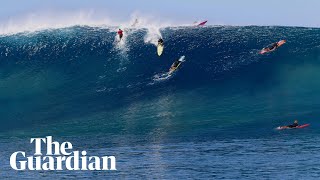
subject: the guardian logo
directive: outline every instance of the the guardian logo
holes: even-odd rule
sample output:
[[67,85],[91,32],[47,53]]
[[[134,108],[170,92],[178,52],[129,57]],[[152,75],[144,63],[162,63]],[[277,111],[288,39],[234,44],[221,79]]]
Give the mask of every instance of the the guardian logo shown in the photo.
[[[26,157],[26,153],[22,151],[18,151],[13,153],[10,157],[10,163],[11,167],[15,170],[116,170],[116,158],[113,156],[105,156],[101,157],[95,156],[91,156],[87,157],[87,151],[81,151],[81,155],[79,151],[72,151],[73,148],[71,142],[64,142],[60,144],[59,142],[53,142],[52,136],[48,136],[45,138],[31,138],[30,143],[34,143],[35,147],[35,152],[33,156]],[[42,149],[45,145],[46,149],[46,153],[44,156]]]

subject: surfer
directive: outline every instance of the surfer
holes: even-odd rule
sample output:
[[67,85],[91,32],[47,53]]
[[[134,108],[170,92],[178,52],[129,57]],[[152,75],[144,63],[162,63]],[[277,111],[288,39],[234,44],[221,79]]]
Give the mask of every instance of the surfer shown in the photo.
[[298,121],[299,120],[295,120],[294,123],[286,126],[281,126],[278,128],[282,129],[293,128],[297,128],[299,126]]
[[270,45],[265,49],[269,51],[274,51],[277,47],[278,49],[278,43],[277,42]]
[[117,33],[119,36],[120,42],[123,36],[123,32],[120,28]]
[[179,66],[182,62],[180,59],[178,60],[176,60],[171,66],[169,70],[169,74],[173,73]]
[[260,52],[260,54],[265,54],[263,53],[271,52],[275,50],[279,47],[286,43],[286,40],[282,40],[278,42],[276,42],[270,45],[265,48],[263,48]]
[[164,46],[163,44],[164,42],[162,38],[161,37],[158,41],[157,50],[158,57],[159,55],[160,57],[163,52]]
[[158,41],[158,45],[164,46],[163,45],[164,41],[163,40],[161,37]]
[[298,126],[299,126],[298,121],[299,120],[295,120],[293,124],[285,126],[288,128],[294,128]]

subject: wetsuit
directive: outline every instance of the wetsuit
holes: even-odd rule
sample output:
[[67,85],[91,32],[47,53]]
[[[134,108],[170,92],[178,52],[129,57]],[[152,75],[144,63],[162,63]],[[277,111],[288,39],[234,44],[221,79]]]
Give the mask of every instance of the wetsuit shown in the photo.
[[159,45],[163,45],[163,42],[165,42],[161,39],[159,39],[158,42]]
[[172,67],[176,68],[181,62],[178,60],[173,63]]
[[278,43],[273,43],[273,44],[268,47],[268,48],[270,51],[275,49],[278,48]]
[[289,128],[294,128],[300,125],[297,124],[299,123],[293,123],[293,124],[286,126]]
[[176,60],[172,65],[169,70],[169,73],[173,73],[182,62],[178,60]]

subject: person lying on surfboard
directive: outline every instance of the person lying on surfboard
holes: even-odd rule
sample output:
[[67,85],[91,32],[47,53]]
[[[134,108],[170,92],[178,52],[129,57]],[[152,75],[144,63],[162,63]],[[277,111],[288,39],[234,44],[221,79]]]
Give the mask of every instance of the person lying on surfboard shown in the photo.
[[299,126],[298,121],[299,120],[295,120],[293,124],[285,126],[288,128],[294,128],[298,126]]
[[265,53],[274,51],[279,47],[286,43],[286,40],[282,40],[278,42],[276,42],[274,43],[265,48],[263,48],[260,52],[260,54],[265,54]]
[[299,120],[295,120],[293,124],[285,126],[280,126],[281,129],[291,128],[295,128],[299,126],[298,121]]
[[280,126],[277,128],[275,128],[279,130],[290,129],[300,129],[305,128],[311,125],[309,124],[304,124],[300,125],[298,124],[298,120],[295,120],[293,124],[285,126]]
[[266,50],[271,51],[276,50],[274,49],[278,48],[278,43],[274,43],[270,45],[266,48]]
[[123,36],[123,32],[120,28],[117,33],[119,36],[120,42]]
[[182,63],[183,62],[185,61],[185,56],[182,56],[172,64],[169,70],[169,75],[173,73],[173,72],[177,70]]
[[171,66],[169,70],[169,72],[170,74],[174,72],[179,66],[179,65],[183,62],[179,60],[181,59],[177,60],[171,65]]

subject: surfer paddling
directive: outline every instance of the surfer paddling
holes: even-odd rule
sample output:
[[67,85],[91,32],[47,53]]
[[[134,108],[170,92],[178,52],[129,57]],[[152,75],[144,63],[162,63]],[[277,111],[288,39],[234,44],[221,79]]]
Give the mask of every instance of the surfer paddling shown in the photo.
[[282,126],[282,128],[294,128],[299,126],[298,121],[299,120],[295,120],[294,123],[286,126]]
[[310,124],[306,124],[300,125],[298,124],[298,120],[295,120],[294,123],[286,126],[278,126],[280,127],[276,128],[277,130],[292,129],[300,129],[305,128],[309,126],[310,126]]
[[274,51],[281,46],[286,43],[286,40],[281,40],[281,41],[274,43],[265,48],[263,48],[260,52],[260,54],[263,54]]
[[171,65],[171,66],[169,70],[169,73],[171,73],[175,71],[181,63],[181,61],[177,60]]
[[184,62],[185,56],[181,56],[183,57],[180,57],[180,59],[176,60],[171,66],[169,70],[169,74],[171,74],[178,69],[178,67],[182,64],[180,63]]

